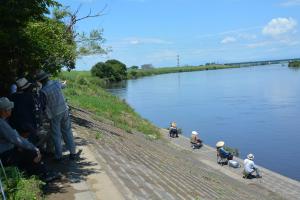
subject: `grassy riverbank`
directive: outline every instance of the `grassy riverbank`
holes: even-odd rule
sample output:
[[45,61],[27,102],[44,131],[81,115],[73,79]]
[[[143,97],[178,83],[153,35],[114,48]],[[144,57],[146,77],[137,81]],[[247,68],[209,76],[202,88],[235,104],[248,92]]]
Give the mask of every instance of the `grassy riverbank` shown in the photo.
[[175,67],[166,67],[162,68],[144,69],[129,69],[128,72],[127,78],[129,79],[133,79],[146,76],[150,76],[154,75],[170,73],[185,72],[201,71],[208,70],[224,69],[231,68],[239,68],[239,66],[227,65],[208,65],[206,66],[195,66]]
[[300,68],[300,61],[293,61],[288,63],[290,64],[287,66],[294,68]]
[[[99,119],[97,120],[108,121],[118,127],[130,132],[137,130],[151,137],[158,138],[160,134],[158,129],[148,121],[144,119],[138,114],[125,102],[107,92],[103,88],[107,83],[106,81],[92,76],[89,71],[74,71],[70,72],[62,72],[59,77],[59,78],[68,82],[66,89],[64,89],[65,94],[70,104],[96,113]],[[128,79],[138,78],[141,77],[161,74],[181,72],[186,72],[207,70],[211,70],[231,68],[236,68],[235,66],[217,65],[210,65],[206,66],[177,67],[163,68],[158,68],[143,70],[144,69],[132,70],[128,70]]]
[[74,71],[70,72],[65,72],[61,73],[60,78],[63,80],[67,80],[67,87],[63,90],[68,100],[69,104],[91,111],[98,116],[97,120],[104,121],[111,123],[115,126],[125,130],[129,132],[133,132],[135,130],[139,131],[147,135],[152,138],[158,138],[160,134],[158,129],[148,121],[144,119],[135,112],[127,103],[105,91],[102,87],[104,83],[101,79],[91,76],[89,72],[81,72]]

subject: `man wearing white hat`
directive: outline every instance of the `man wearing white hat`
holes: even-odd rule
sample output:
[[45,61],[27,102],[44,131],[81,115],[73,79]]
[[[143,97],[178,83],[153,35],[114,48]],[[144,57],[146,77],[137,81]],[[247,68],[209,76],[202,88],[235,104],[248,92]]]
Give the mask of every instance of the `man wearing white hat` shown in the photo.
[[9,121],[12,127],[20,132],[21,130],[24,126],[28,126],[32,127],[29,135],[29,139],[32,143],[36,144],[38,142],[37,131],[37,120],[36,116],[37,98],[36,100],[32,91],[33,85],[33,84],[29,82],[26,78],[22,77],[24,78],[19,78],[16,82],[17,87],[19,91],[13,94],[8,98],[13,102],[14,102],[14,108],[12,112],[12,116],[10,117],[10,121]]
[[[259,170],[255,164],[254,163],[253,158],[254,160],[254,155],[250,153],[251,154],[248,154],[246,159],[244,161],[244,167],[243,176],[244,174],[243,178],[250,178],[248,179],[255,178],[262,178],[262,176],[260,174]],[[256,172],[256,176],[252,173]]]
[[191,140],[192,147],[193,149],[202,147],[202,141],[198,136],[198,132],[196,131],[192,131]]
[[217,153],[218,161],[217,159],[218,164],[225,165],[223,164],[228,164],[228,161],[233,159],[233,155],[229,152],[224,149],[225,142],[224,141],[220,141],[216,143]]

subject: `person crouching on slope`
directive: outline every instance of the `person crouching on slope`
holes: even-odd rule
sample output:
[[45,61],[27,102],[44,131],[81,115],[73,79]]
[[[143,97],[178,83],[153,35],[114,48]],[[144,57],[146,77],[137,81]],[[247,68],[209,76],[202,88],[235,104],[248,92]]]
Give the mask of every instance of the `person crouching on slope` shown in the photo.
[[[262,178],[262,176],[260,174],[259,170],[255,164],[254,163],[253,158],[254,160],[254,155],[252,154],[248,154],[246,159],[244,161],[244,165],[243,178],[251,179],[252,178]],[[256,175],[253,175],[254,172],[256,172]]]

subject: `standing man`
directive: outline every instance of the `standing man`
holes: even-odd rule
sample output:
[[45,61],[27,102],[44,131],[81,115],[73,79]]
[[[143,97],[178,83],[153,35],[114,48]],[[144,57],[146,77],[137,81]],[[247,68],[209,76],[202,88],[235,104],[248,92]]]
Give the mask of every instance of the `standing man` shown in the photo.
[[68,108],[63,95],[62,90],[63,85],[59,81],[53,80],[49,80],[49,74],[43,71],[42,71],[36,75],[36,80],[42,84],[42,89],[40,90],[42,97],[45,101],[45,112],[47,116],[50,120],[51,133],[55,149],[55,160],[60,161],[62,160],[62,153],[61,136],[64,139],[66,146],[70,153],[69,157],[73,160],[79,156],[80,152],[76,154],[75,146],[74,142],[73,135],[71,128],[71,123]]

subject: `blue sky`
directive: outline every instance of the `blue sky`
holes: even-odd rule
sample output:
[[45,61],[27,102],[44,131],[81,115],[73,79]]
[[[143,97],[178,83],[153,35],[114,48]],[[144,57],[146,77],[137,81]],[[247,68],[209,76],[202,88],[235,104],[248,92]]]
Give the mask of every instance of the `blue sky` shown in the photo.
[[212,62],[222,63],[271,59],[300,58],[300,0],[181,0],[59,0],[64,5],[68,5],[74,10],[81,4],[79,16],[87,15],[90,9],[95,13],[106,7],[104,11],[105,15],[98,18],[91,18],[77,24],[77,30],[82,31],[88,31],[97,28],[104,28],[105,47],[111,47],[112,52],[107,55],[95,55],[77,59],[77,70],[89,70],[95,63],[109,59],[118,59],[129,67],[133,65],[151,64],[157,67],[177,66],[177,54],[180,58],[180,65],[197,65]]

